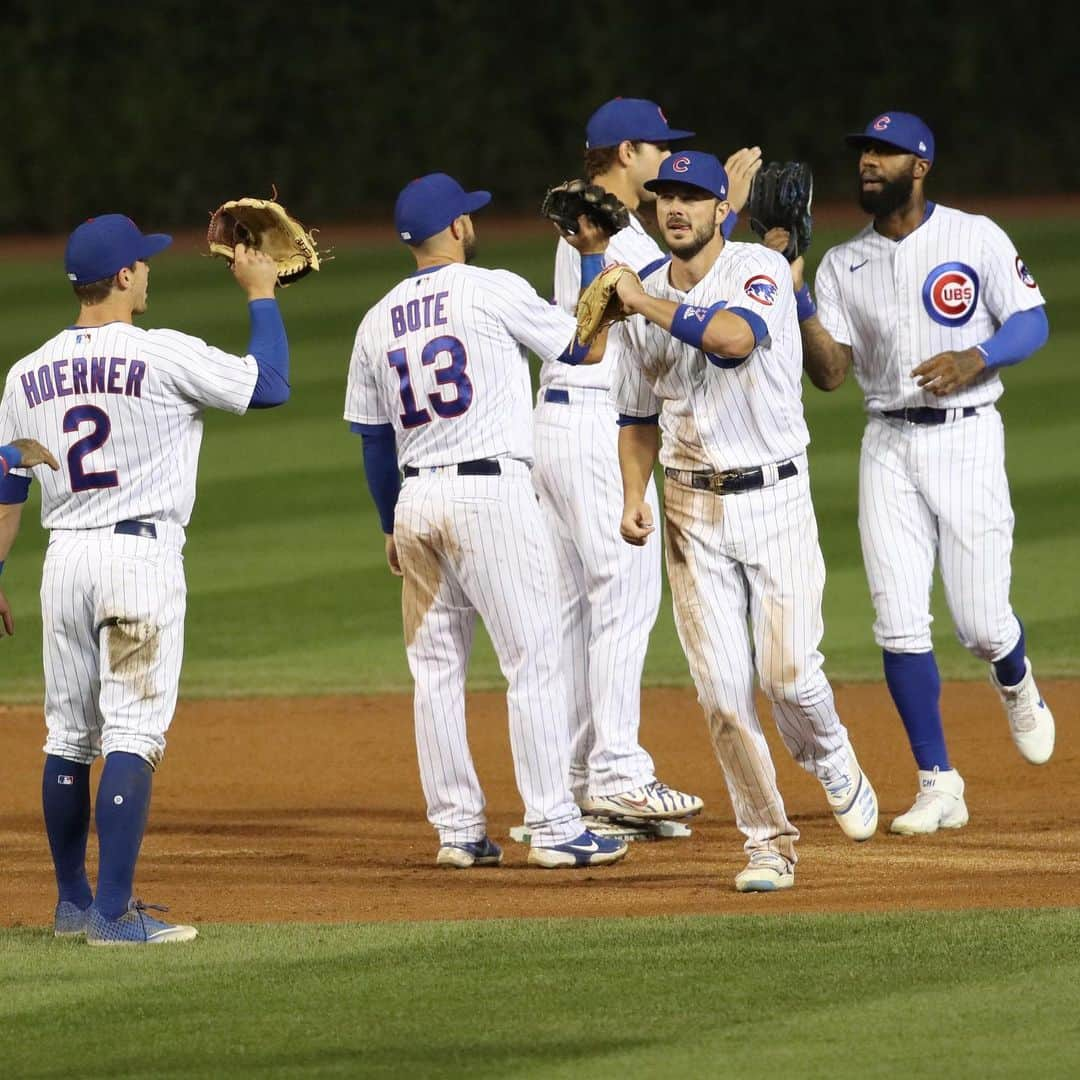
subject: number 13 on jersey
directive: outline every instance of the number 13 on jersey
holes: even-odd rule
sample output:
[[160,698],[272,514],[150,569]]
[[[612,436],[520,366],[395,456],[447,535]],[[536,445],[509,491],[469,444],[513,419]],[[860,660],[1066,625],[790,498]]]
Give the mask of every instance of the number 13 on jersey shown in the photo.
[[[427,404],[440,419],[454,419],[468,410],[473,398],[473,385],[466,373],[467,358],[463,343],[454,336],[440,336],[430,340],[420,353],[420,361],[424,368],[434,365],[435,389],[426,395]],[[404,428],[415,428],[431,422],[432,416],[428,408],[419,405],[411,374],[407,350],[403,348],[390,351],[387,355],[389,364],[397,372],[402,410],[400,418]]]

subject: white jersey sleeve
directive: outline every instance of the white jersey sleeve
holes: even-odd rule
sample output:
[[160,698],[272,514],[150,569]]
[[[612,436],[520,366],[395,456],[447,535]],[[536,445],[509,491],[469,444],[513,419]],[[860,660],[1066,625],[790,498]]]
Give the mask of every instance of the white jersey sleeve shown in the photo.
[[983,251],[982,264],[984,273],[983,296],[986,307],[999,325],[1005,322],[1011,315],[1043,305],[1045,301],[1037,284],[1008,236],[998,225],[988,218],[978,218],[983,238]]
[[211,407],[238,415],[244,414],[249,406],[258,377],[258,365],[253,355],[236,356],[210,345],[198,338],[168,329],[148,330],[144,350],[147,360],[160,360],[163,381],[178,395],[201,408]]
[[649,325],[642,316],[635,316],[624,322],[616,325],[609,331],[608,349],[614,348],[618,356],[610,396],[618,412],[624,415],[636,417],[647,417],[659,414],[661,403],[636,357],[644,354],[647,347],[644,341]]
[[576,329],[576,320],[560,307],[541,298],[527,281],[510,271],[496,270],[491,272],[491,285],[488,295],[489,305],[512,338],[529,349],[545,362],[554,361],[567,350],[573,341]]
[[374,426],[392,423],[393,417],[387,406],[385,396],[373,369],[365,343],[366,337],[366,319],[360,326],[357,332],[351,357],[347,383],[346,400],[344,418],[349,422]]
[[848,323],[836,275],[837,260],[832,249],[824,257],[818,269],[815,280],[816,301],[818,317],[822,325],[837,343],[851,347],[852,336]]
[[557,305],[570,314],[574,314],[580,293],[581,271],[580,256],[576,249],[563,238],[560,238],[557,245],[554,274],[554,298]]
[[767,347],[777,335],[778,330],[789,316],[790,272],[783,256],[761,245],[743,245],[739,250],[742,257],[739,265],[741,289],[727,305],[727,311],[746,316],[757,338],[763,323],[766,335],[756,343],[758,347]]

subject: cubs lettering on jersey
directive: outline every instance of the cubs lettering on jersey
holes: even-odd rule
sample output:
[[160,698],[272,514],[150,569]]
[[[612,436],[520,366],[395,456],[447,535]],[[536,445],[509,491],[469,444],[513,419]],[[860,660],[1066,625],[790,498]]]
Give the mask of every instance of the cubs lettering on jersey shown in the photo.
[[[851,240],[833,248],[825,254],[815,280],[819,319],[836,341],[853,348],[854,372],[871,412],[911,407],[941,407],[942,401],[929,391],[921,389],[909,374],[918,364],[941,352],[966,350],[987,340],[1012,314],[1042,305],[1045,300],[1008,236],[991,219],[929,203],[927,220],[899,243],[878,234],[871,223]],[[990,370],[973,383],[948,396],[949,407],[979,406],[995,401],[1004,390],[998,373]]]

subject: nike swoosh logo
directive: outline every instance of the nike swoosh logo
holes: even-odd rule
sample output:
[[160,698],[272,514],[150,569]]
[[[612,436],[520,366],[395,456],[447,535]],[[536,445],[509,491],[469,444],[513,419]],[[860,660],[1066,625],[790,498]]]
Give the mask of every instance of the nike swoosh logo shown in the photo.
[[590,841],[588,845],[574,844],[568,844],[567,847],[576,852],[587,853],[594,853],[599,851],[599,845],[594,841]]
[[852,264],[849,268],[851,272],[854,272],[860,268],[868,263],[868,258],[857,264]]

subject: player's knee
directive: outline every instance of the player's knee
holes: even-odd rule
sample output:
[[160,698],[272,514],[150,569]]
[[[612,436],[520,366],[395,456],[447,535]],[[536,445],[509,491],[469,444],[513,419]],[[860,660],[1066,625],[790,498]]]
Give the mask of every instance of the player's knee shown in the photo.
[[46,755],[57,757],[80,764],[89,765],[93,763],[99,755],[98,751],[88,748],[86,738],[68,737],[62,733],[50,733],[43,748]]
[[975,656],[987,662],[991,662],[1007,654],[1016,643],[1018,636],[1016,617],[1010,617],[993,626],[981,626],[970,623],[962,624],[958,622],[956,630],[960,643]]
[[919,653],[932,651],[933,647],[929,621],[922,625],[903,625],[879,619],[874,623],[874,635],[877,645],[885,651],[900,653]]
[[102,753],[106,756],[114,752],[129,753],[143,758],[155,770],[162,760],[165,751],[166,741],[163,735],[151,733],[138,733],[126,731],[105,731],[102,741]]

